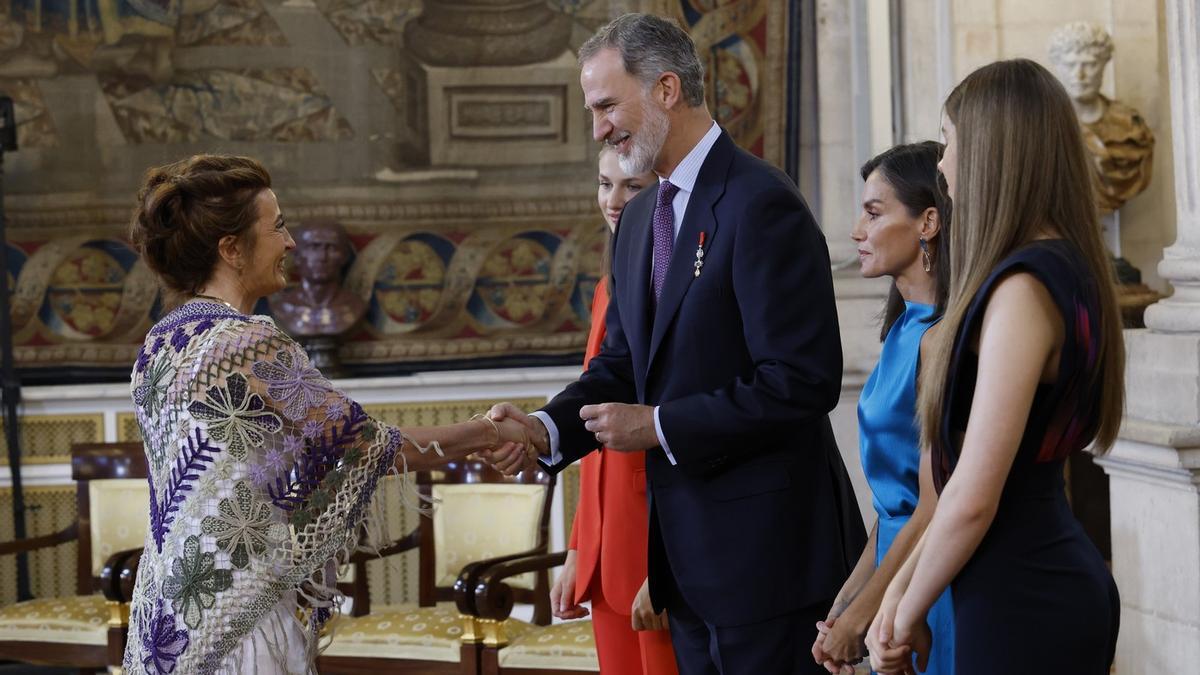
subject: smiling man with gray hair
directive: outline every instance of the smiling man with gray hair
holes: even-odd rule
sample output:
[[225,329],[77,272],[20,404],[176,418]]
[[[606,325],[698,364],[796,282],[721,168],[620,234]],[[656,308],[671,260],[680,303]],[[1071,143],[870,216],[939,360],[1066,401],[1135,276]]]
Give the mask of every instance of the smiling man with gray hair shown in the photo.
[[[649,508],[648,569],[650,594],[655,610],[666,610],[680,671],[686,674],[824,673],[809,653],[816,629],[866,541],[862,520],[827,416],[840,395],[842,357],[827,245],[796,186],[784,173],[744,151],[714,122],[705,104],[703,68],[688,34],[671,20],[630,13],[605,26],[580,49],[581,81],[595,139],[614,147],[625,172],[653,171],[661,178],[657,190],[644,190],[625,206],[613,245],[611,296],[603,346],[581,377],[531,416],[506,403],[492,408],[493,418],[515,417],[529,425],[541,463],[554,473],[590,452],[644,452]],[[527,455],[511,453],[490,457],[498,468],[511,473],[527,465]]]

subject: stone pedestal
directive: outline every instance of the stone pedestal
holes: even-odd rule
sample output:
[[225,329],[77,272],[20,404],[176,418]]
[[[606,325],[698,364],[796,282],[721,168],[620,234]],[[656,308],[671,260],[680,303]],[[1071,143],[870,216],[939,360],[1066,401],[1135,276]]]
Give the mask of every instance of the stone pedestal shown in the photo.
[[[1193,673],[1200,662],[1200,428],[1126,419],[1119,440],[1106,456],[1097,460],[1109,474],[1112,523],[1112,570],[1121,595],[1120,629],[1115,668],[1116,673]],[[1179,345],[1155,345],[1153,340],[1143,340],[1138,349],[1175,348]],[[1192,341],[1192,355],[1200,352],[1200,339]],[[1170,361],[1171,352],[1160,352],[1163,361]]]
[[586,161],[589,152],[578,69],[574,55],[565,50],[552,60],[529,65],[456,67],[434,66],[402,53],[398,64],[407,107],[398,125],[401,147],[434,166],[534,165]]
[[1175,288],[1173,296],[1149,306],[1145,313],[1146,330],[1126,330],[1126,409],[1119,440],[1108,455],[1098,460],[1110,476],[1113,570],[1121,595],[1121,623],[1116,666],[1117,673],[1194,673],[1200,665],[1200,78],[1200,0],[1165,0],[1173,137],[1174,172],[1177,203],[1177,241],[1165,251],[1158,272]]

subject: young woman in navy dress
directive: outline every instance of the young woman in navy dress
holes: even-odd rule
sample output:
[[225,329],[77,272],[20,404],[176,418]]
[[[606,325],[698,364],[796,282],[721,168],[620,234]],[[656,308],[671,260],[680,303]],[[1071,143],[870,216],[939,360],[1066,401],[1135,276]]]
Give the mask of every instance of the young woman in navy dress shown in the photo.
[[918,404],[923,439],[931,448],[932,478],[941,496],[926,534],[890,587],[868,635],[872,666],[881,673],[911,671],[910,650],[923,662],[932,645],[925,614],[949,584],[954,594],[956,672],[973,675],[1025,673],[1100,675],[1110,672],[1120,611],[1116,588],[1102,558],[1070,511],[1064,490],[1063,460],[1090,445],[1102,452],[1114,441],[1122,417],[1124,348],[1110,259],[1101,239],[1089,164],[1070,99],[1058,81],[1040,65],[1024,59],[993,63],[974,72],[955,88],[945,103],[943,126],[947,147],[941,163],[955,211],[949,303],[920,385]]

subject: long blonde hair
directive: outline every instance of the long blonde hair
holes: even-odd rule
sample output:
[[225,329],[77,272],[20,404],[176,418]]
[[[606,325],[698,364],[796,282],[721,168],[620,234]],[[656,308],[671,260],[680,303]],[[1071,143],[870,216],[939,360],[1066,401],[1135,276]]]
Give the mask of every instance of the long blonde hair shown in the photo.
[[973,298],[994,268],[1010,254],[1049,228],[1078,249],[1094,278],[1099,308],[1098,357],[1090,386],[1100,388],[1095,448],[1103,452],[1115,441],[1123,411],[1124,348],[1110,256],[1102,242],[1091,171],[1076,114],[1062,85],[1044,68],[1031,60],[1017,59],[989,64],[971,73],[950,94],[943,109],[957,131],[956,195],[953,201],[955,225],[951,245],[951,279],[949,299],[940,330],[932,345],[932,355],[922,373],[918,404],[923,446],[944,451],[940,430],[954,344]]

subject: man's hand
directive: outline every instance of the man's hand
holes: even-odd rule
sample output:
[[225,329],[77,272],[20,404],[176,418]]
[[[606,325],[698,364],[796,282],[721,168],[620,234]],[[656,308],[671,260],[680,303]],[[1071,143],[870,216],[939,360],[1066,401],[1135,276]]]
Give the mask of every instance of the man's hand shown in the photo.
[[655,614],[650,597],[647,578],[643,583],[635,597],[631,610],[631,622],[633,631],[664,630],[668,628],[668,623],[666,611]]
[[507,443],[500,447],[480,453],[483,458],[498,471],[506,475],[515,475],[526,469],[539,469],[536,459],[538,454],[548,454],[549,450],[548,434],[543,424],[536,418],[528,415],[508,402],[494,405],[487,416],[499,425],[504,437],[506,431],[515,426],[523,430],[528,442],[524,444]]
[[552,613],[555,617],[567,620],[578,619],[588,616],[589,610],[585,607],[575,604],[575,599],[577,571],[577,562],[578,552],[574,549],[569,549],[561,572],[557,577],[551,589],[550,596]]
[[604,404],[582,406],[580,416],[585,422],[585,428],[593,433],[598,444],[615,451],[638,451],[659,446],[652,406],[617,403],[604,403]]

